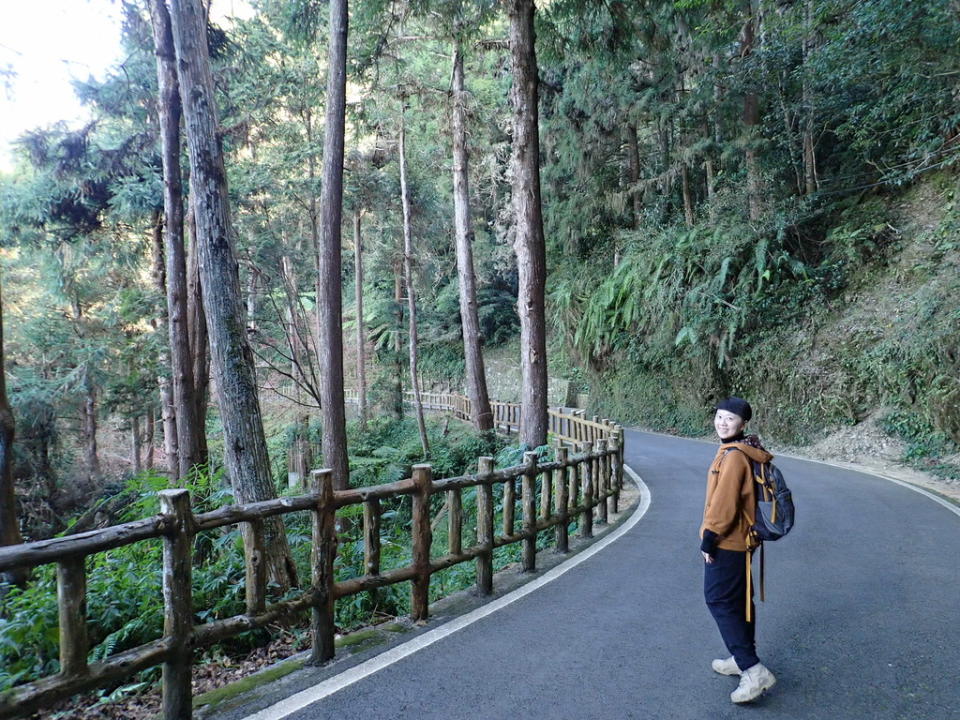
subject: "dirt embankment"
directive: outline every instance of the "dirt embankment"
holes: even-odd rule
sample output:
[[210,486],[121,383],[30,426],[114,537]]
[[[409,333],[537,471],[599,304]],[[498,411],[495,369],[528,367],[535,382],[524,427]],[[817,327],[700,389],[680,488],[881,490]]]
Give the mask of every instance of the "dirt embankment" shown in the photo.
[[[908,466],[903,461],[907,447],[906,443],[885,433],[877,422],[885,411],[877,410],[859,424],[837,430],[814,444],[806,446],[781,446],[777,448],[782,453],[820,460],[857,470],[864,470],[915,485],[934,492],[960,504],[960,482],[941,478]],[[957,462],[960,458],[944,458],[949,461]]]

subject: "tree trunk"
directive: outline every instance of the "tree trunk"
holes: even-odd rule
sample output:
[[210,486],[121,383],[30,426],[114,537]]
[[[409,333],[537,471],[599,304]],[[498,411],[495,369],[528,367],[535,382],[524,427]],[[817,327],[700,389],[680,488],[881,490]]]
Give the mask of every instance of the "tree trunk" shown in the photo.
[[642,196],[637,188],[640,178],[640,166],[639,143],[636,125],[632,123],[626,123],[626,131],[629,177],[631,188],[631,196],[633,220],[633,229],[639,229],[642,219]]
[[481,343],[476,286],[472,249],[474,236],[470,211],[468,175],[469,152],[467,146],[466,117],[466,97],[463,64],[462,40],[457,37],[453,63],[453,97],[452,120],[453,144],[453,186],[460,311],[464,349],[467,391],[471,406],[471,420],[478,431],[485,432],[493,429],[493,418],[488,394]]
[[[160,374],[157,379],[160,397],[165,459],[171,484],[176,485],[179,479],[178,438],[175,407],[171,379],[165,374]],[[160,295],[166,297],[166,286],[165,255],[163,241],[163,220],[158,212],[154,218],[154,223],[152,236],[153,260],[152,274],[154,285]],[[167,307],[162,307],[158,318],[153,321],[154,327],[168,337],[167,326]],[[168,343],[160,343],[159,362],[161,368],[170,368],[170,351]]]
[[102,472],[99,459],[97,436],[98,430],[96,390],[89,368],[84,368],[83,373],[84,396],[83,431],[85,450],[85,465],[91,481],[98,482],[102,476]]
[[193,361],[189,339],[187,266],[184,242],[184,215],[180,157],[180,128],[182,110],[170,19],[165,0],[152,0],[150,6],[156,55],[156,65],[159,93],[158,109],[164,184],[164,242],[166,265],[166,290],[171,379],[177,437],[177,477],[187,478],[193,467],[201,461],[198,434],[204,432],[197,420]]
[[366,358],[365,348],[366,344],[363,302],[363,251],[361,229],[361,213],[358,208],[354,213],[355,289],[356,323],[356,337],[358,412],[360,427],[365,430],[367,422],[367,403]]
[[146,449],[144,461],[144,467],[148,470],[154,469],[154,449],[155,427],[155,415],[153,406],[148,405],[146,415],[144,438]]
[[671,158],[670,132],[668,123],[673,121],[658,116],[656,122],[657,142],[658,146],[659,168],[660,172],[657,183],[657,189],[659,196],[656,207],[658,219],[663,222],[673,203],[673,178],[670,172]]
[[687,227],[692,228],[695,221],[692,197],[689,180],[688,169],[685,163],[681,165],[681,174],[682,194],[684,207],[685,221]]
[[[199,0],[171,0],[171,16],[190,157],[200,271],[202,279],[204,308],[210,335],[211,356],[223,427],[225,464],[238,503],[255,502],[276,497],[264,435],[251,350],[247,342],[244,321],[244,311],[235,254],[232,246],[226,177],[219,140],[213,80],[206,41],[206,16]],[[284,589],[297,584],[296,570],[291,558],[283,524],[277,517],[264,521],[263,557],[268,579]],[[255,543],[245,523],[244,537],[249,562]]]
[[[711,206],[709,211],[711,222],[714,218],[714,211],[712,207],[712,203],[714,199],[715,187],[715,171],[712,150],[708,148],[704,154],[704,167],[706,182],[706,195],[707,203]],[[708,124],[705,122],[703,126],[703,136],[709,143],[710,135]]]
[[343,354],[341,276],[341,234],[346,82],[346,46],[348,31],[348,0],[330,0],[328,81],[327,86],[322,179],[321,225],[322,239],[318,248],[317,309],[322,414],[323,426],[322,448],[325,466],[332,470],[334,489],[346,489],[349,484],[349,469],[347,451],[343,389]]
[[403,376],[402,341],[401,337],[403,325],[403,261],[396,263],[394,268],[395,292],[394,296],[396,313],[396,329],[394,339],[394,357],[395,369],[393,386],[394,390],[393,413],[396,419],[402,419],[404,412],[404,395],[402,381]]
[[399,142],[399,157],[401,196],[403,216],[403,230],[404,246],[403,259],[405,288],[407,297],[408,319],[408,337],[409,369],[412,389],[414,397],[414,407],[424,459],[429,456],[429,446],[426,430],[417,369],[418,351],[418,341],[415,292],[413,284],[413,273],[412,269],[414,253],[412,237],[410,200],[407,177],[406,156],[405,110],[406,102],[405,98],[401,98],[401,108]]
[[131,417],[131,460],[132,470],[134,474],[138,474],[142,471],[141,458],[141,451],[142,441],[140,427],[140,419],[138,415]]
[[546,258],[540,194],[538,121],[538,82],[535,46],[533,0],[510,0],[508,7],[510,23],[510,42],[513,82],[511,93],[513,112],[512,163],[513,167],[512,200],[515,229],[515,251],[517,258],[519,280],[518,311],[521,324],[521,441],[532,448],[545,445],[547,437],[547,376],[545,302]]
[[[298,300],[299,294],[299,285],[290,255],[285,255],[280,259],[287,298],[287,340],[291,355],[290,375],[293,379],[295,400],[298,406],[302,406],[304,389],[307,384],[303,369],[306,354],[308,350],[305,344],[305,333],[300,317]],[[309,433],[309,415],[304,411],[299,411],[295,422],[294,434],[288,454],[288,486],[292,489],[298,487],[307,488],[308,474],[311,470],[313,461]]]
[[210,360],[206,317],[203,306],[203,295],[200,274],[195,212],[192,194],[188,206],[188,226],[190,242],[188,250],[188,323],[189,345],[191,350],[194,384],[194,414],[197,425],[198,462],[203,465],[208,464],[208,450],[205,430],[208,405],[210,370]]
[[814,133],[814,111],[806,65],[814,43],[812,27],[812,0],[806,0],[804,8],[805,15],[806,35],[803,50],[804,70],[802,84],[803,128],[802,132],[804,177],[805,191],[808,195],[817,192],[818,186]]
[[257,303],[258,297],[258,289],[260,272],[258,268],[251,264],[248,276],[246,302],[246,322],[248,331],[256,331],[258,328],[257,319],[258,307]]
[[[13,477],[13,445],[15,437],[15,421],[7,396],[5,378],[5,359],[3,341],[2,301],[0,301],[0,546],[16,545],[22,542],[18,519]],[[26,579],[26,572],[8,570],[0,574],[0,582],[15,584],[22,584]]]
[[[746,93],[743,102],[742,120],[745,128],[746,140],[745,160],[747,179],[748,213],[750,221],[759,221],[763,212],[763,205],[758,153],[755,145],[760,122],[759,101],[757,94],[751,91]],[[758,20],[753,7],[753,0],[749,4],[749,17],[743,28],[741,50],[741,57],[746,58],[752,53],[755,41],[756,27]]]

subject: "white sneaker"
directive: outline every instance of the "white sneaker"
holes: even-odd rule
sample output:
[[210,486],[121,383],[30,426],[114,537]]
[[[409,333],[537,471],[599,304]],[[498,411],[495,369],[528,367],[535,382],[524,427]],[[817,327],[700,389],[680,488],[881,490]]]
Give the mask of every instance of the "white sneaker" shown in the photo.
[[763,664],[759,663],[742,672],[738,688],[731,693],[731,701],[735,703],[745,703],[753,701],[777,683],[775,677]]
[[713,659],[711,666],[714,671],[720,674],[729,676],[742,674],[735,661],[734,657],[730,656],[729,658],[723,659]]

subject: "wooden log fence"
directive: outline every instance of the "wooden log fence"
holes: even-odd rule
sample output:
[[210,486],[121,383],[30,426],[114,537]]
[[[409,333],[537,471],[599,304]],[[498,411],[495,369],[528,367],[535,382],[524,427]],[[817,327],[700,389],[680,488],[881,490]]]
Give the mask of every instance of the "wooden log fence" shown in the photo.
[[[587,419],[579,413],[550,412],[550,430],[558,444],[555,461],[540,463],[536,453],[526,452],[522,465],[494,471],[492,457],[479,458],[478,474],[434,480],[430,465],[414,465],[411,478],[384,485],[334,491],[331,470],[314,470],[308,494],[222,508],[195,515],[187,489],[160,491],[160,513],[155,517],[66,537],[0,548],[0,572],[57,563],[60,652],[60,673],[9,689],[0,698],[0,719],[23,716],[82,691],[109,686],[151,667],[162,665],[162,699],[164,720],[184,720],[192,717],[191,670],[196,649],[307,612],[311,617],[312,663],[325,663],[334,657],[335,603],[338,599],[401,582],[411,582],[411,618],[423,622],[429,617],[429,590],[431,575],[462,562],[475,562],[477,591],[483,596],[493,593],[493,549],[520,542],[523,571],[535,572],[537,536],[551,528],[556,551],[569,552],[569,524],[576,518],[581,536],[592,537],[595,522],[605,522],[616,509],[623,480],[623,430],[607,420]],[[265,578],[256,551],[246,565],[246,613],[197,625],[192,605],[192,573],[194,538],[200,532],[237,525],[252,538],[252,547],[261,547],[264,518],[306,511],[312,516],[311,584],[295,598],[268,604]],[[88,665],[89,643],[86,622],[86,557],[134,543],[158,539],[162,540],[163,637]],[[408,566],[381,571],[381,500],[408,496],[412,498],[411,542],[413,562]],[[365,575],[337,582],[333,566],[337,553],[337,510],[362,504]],[[435,495],[445,496],[448,515],[446,554],[432,557],[431,497]],[[424,392],[424,403],[469,419],[469,401],[462,396]],[[476,488],[474,537],[469,545],[461,493],[468,488]],[[498,426],[517,430],[519,423],[519,405],[494,403]],[[502,534],[495,535],[495,486],[502,487]],[[521,530],[515,530],[516,483],[520,481]]]

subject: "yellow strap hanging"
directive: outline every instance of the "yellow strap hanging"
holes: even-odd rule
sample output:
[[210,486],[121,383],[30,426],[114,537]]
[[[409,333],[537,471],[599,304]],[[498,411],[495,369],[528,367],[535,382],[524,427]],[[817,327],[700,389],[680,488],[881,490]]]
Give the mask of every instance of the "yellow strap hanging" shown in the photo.
[[765,558],[764,545],[761,543],[760,550],[760,598],[761,602],[765,602]]
[[746,571],[747,575],[746,600],[746,622],[749,623],[752,621],[752,551],[748,549],[746,552]]

